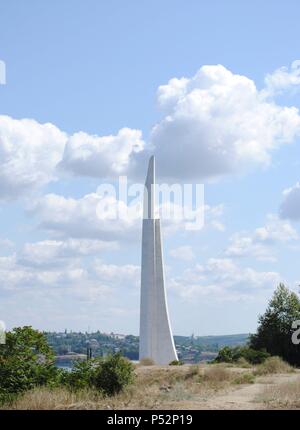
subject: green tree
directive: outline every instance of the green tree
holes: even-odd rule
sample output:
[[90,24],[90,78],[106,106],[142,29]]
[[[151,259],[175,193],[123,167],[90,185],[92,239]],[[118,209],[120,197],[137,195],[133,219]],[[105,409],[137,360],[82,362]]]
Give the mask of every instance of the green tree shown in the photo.
[[53,363],[53,353],[43,333],[36,330],[29,326],[14,329],[6,334],[6,344],[0,346],[0,402],[6,401],[12,399],[15,395],[39,385],[43,385],[54,381],[59,377],[59,373]]
[[296,365],[300,365],[300,350],[299,345],[294,345],[291,339],[293,330],[292,329],[292,325],[293,321],[300,320],[300,301],[298,295],[292,292],[281,283],[277,288],[270,302],[265,313],[259,317],[259,323],[257,333],[250,337],[250,347],[257,350],[265,349],[269,354],[279,356],[291,364]]

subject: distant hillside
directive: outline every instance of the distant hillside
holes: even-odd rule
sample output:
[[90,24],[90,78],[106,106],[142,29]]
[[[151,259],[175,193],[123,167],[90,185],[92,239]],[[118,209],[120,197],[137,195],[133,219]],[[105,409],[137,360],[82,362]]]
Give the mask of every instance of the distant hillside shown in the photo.
[[207,347],[207,350],[216,350],[216,351],[225,346],[234,346],[243,345],[247,343],[250,334],[236,334],[234,335],[225,335],[203,336],[196,336],[192,337],[182,336],[174,336],[175,342],[177,345],[184,344],[188,341],[192,342],[196,345],[204,347]]

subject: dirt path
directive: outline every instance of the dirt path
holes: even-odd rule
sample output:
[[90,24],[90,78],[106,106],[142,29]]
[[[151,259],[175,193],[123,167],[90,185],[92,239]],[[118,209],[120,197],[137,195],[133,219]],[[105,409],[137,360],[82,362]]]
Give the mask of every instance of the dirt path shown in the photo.
[[232,386],[223,391],[217,392],[205,397],[195,397],[190,400],[186,400],[175,404],[171,403],[166,406],[170,409],[195,409],[193,410],[202,409],[224,410],[228,409],[232,410],[237,409],[247,410],[262,409],[266,409],[266,405],[258,400],[258,396],[268,387],[274,387],[285,382],[300,381],[300,372],[290,374],[278,374],[274,375],[257,377],[254,384]]
[[205,399],[201,398],[190,401],[183,402],[181,406],[182,408],[191,409],[202,409],[225,410],[227,409],[232,410],[244,410],[265,409],[264,404],[259,402],[257,398],[264,390],[267,387],[271,387],[286,382],[298,380],[300,379],[300,371],[295,374],[279,374],[261,377],[257,377],[255,383],[235,387],[231,387],[225,391],[216,394]]

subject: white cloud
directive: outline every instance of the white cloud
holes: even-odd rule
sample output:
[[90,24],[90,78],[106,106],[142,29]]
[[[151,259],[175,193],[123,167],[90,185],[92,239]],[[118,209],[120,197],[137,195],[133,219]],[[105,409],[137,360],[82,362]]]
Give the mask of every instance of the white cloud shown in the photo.
[[166,203],[163,203],[159,208],[158,212],[163,224],[164,232],[167,234],[171,234],[177,231],[183,230],[192,231],[198,231],[210,229],[216,230],[221,232],[225,231],[225,227],[222,221],[224,210],[224,205],[220,204],[215,206],[205,205],[201,205],[195,209],[193,208],[183,206],[173,202]]
[[[144,167],[144,162],[150,151],[157,155],[158,174],[167,178],[194,179],[213,177],[249,169],[251,166],[268,165],[271,160],[272,151],[283,144],[292,142],[299,133],[300,127],[300,116],[297,108],[280,106],[270,99],[269,90],[258,91],[253,81],[245,76],[235,74],[221,65],[213,66],[205,65],[191,78],[174,78],[158,88],[158,104],[165,116],[152,130],[150,141],[146,147],[140,130],[125,128],[120,129],[115,135],[101,136],[88,134],[82,131],[69,135],[50,123],[41,124],[32,119],[13,119],[7,116],[0,116],[0,199],[11,199],[42,186],[57,178],[59,174],[65,171],[78,176],[88,176],[102,178],[109,178],[124,174],[134,175]],[[299,85],[299,62],[294,62],[291,71],[280,69],[266,78],[268,88],[285,88]]]
[[234,74],[221,65],[201,67],[195,76],[189,79],[171,79],[168,84],[158,88],[158,104],[165,113],[165,117],[152,130],[151,141],[154,146],[157,158],[158,170],[167,177],[194,178],[201,178],[214,177],[247,169],[252,166],[261,165],[265,166],[270,163],[272,151],[285,143],[290,143],[300,131],[300,118],[298,110],[294,107],[282,107],[271,101],[267,101],[257,89],[253,81],[245,76]]
[[267,222],[265,226],[260,228],[257,228],[254,233],[254,237],[262,242],[270,242],[268,243],[277,242],[286,242],[292,240],[296,240],[299,238],[298,234],[295,229],[291,226],[289,222],[284,221],[280,220],[277,216],[273,214],[269,214],[267,217]]
[[276,272],[261,272],[249,267],[243,267],[239,266],[229,258],[211,258],[203,265],[196,264],[193,268],[185,270],[182,277],[170,280],[170,287],[185,298],[192,299],[198,296],[204,297],[213,295],[216,301],[221,300],[238,300],[257,296],[276,287],[281,280],[280,275]]
[[[8,257],[0,257],[0,275],[1,293],[3,297],[15,294],[30,294],[34,296],[41,293],[51,297],[70,297],[70,299],[79,299],[83,302],[90,301],[94,298],[114,294],[115,290],[120,287],[124,289],[138,286],[140,270],[139,266],[107,264],[97,257],[87,262],[81,258],[91,251],[89,245],[87,251],[87,243],[83,244],[78,254],[73,254],[73,242],[70,247],[70,240],[64,246],[51,243],[50,247],[45,241],[37,244],[27,244],[26,251],[32,250],[33,254],[25,260],[24,249],[18,254],[13,254]],[[54,245],[55,251],[49,250]],[[37,256],[40,249],[41,257]]]
[[290,70],[286,67],[282,67],[276,70],[272,74],[267,74],[265,79],[266,89],[266,94],[271,95],[279,94],[290,89],[299,89],[300,85],[300,60],[295,60],[291,65]]
[[251,256],[261,261],[276,261],[276,257],[274,254],[274,245],[290,241],[300,239],[296,231],[289,223],[290,222],[280,220],[275,214],[268,214],[265,226],[255,229],[252,233],[242,232],[234,234],[230,239],[230,244],[224,254],[229,257],[238,257]]
[[7,239],[1,239],[0,237],[0,247],[5,249],[10,249],[14,248],[14,244],[11,240]]
[[123,127],[116,135],[104,136],[90,135],[82,131],[69,136],[51,123],[41,124],[32,119],[16,119],[0,115],[0,200],[9,200],[22,196],[31,191],[41,187],[58,178],[60,173],[64,170],[79,176],[91,176],[103,178],[116,176],[127,172],[130,164],[134,167],[133,155],[143,150],[144,144],[141,131]]
[[284,218],[296,221],[300,220],[300,183],[296,183],[293,187],[284,190],[283,195],[283,200],[281,204],[279,212],[281,217]]
[[225,256],[232,257],[240,257],[251,256],[261,261],[276,261],[274,254],[273,256],[273,251],[260,242],[256,242],[254,238],[250,236],[247,236],[242,233],[238,233],[233,235],[230,239],[230,243],[229,247],[225,250]]
[[[136,241],[140,236],[142,225],[142,199],[126,203],[122,200],[118,200],[115,193],[106,195],[100,186],[96,193],[87,194],[78,199],[70,198],[55,194],[47,194],[29,204],[27,209],[31,213],[35,214],[39,220],[39,227],[49,232],[56,238],[83,238],[110,241],[115,240]],[[222,222],[224,208],[222,204],[215,206],[206,205],[198,207],[196,211],[192,213],[194,219],[186,218],[191,213],[185,214],[181,205],[168,202],[158,207],[157,214],[162,219],[164,234],[172,234],[177,231],[191,230],[197,220],[201,219],[204,212],[204,228],[224,231],[225,227]]]
[[128,171],[132,155],[142,151],[144,147],[141,131],[128,128],[122,128],[117,135],[103,136],[89,135],[83,132],[76,133],[68,139],[66,144],[61,167],[72,172],[74,175],[90,176],[104,178],[127,173]]
[[191,246],[185,245],[187,246],[183,246],[175,248],[170,251],[170,254],[173,258],[185,261],[190,261],[194,259],[195,257],[195,255]]
[[140,279],[140,267],[135,265],[130,264],[124,265],[106,264],[102,262],[102,260],[97,259],[94,263],[93,268],[97,276],[102,280],[109,284],[121,286],[132,285],[130,286],[138,287]]
[[67,136],[52,124],[48,123],[44,124],[40,124],[36,121],[31,119],[23,119],[19,120],[13,119],[7,116],[0,116],[0,200],[5,199],[9,200],[19,196],[31,190],[44,185],[56,177],[55,172],[56,165],[61,159]]
[[[127,239],[136,240],[138,228],[140,225],[141,220],[130,216],[130,208],[127,216],[114,218],[114,214],[119,210],[126,214],[127,207],[125,203],[116,199],[115,197],[106,195],[104,196],[98,193],[90,193],[78,199],[70,198],[54,194],[48,194],[35,201],[29,210],[36,214],[40,220],[40,227],[47,230],[60,237],[86,238],[110,241]],[[108,210],[99,213],[99,205],[104,207]]]
[[74,264],[73,259],[79,257],[83,257],[118,249],[118,244],[115,242],[105,242],[97,240],[81,239],[68,239],[64,241],[52,240],[46,240],[33,243],[26,243],[18,255],[17,263],[21,265],[40,268],[48,268],[60,266],[65,266],[70,264]]
[[32,267],[25,267],[18,263],[18,258],[16,254],[14,254],[8,257],[0,257],[0,279],[2,291],[12,291],[21,289],[32,290],[48,287],[51,289],[63,284],[66,285],[81,281],[86,277],[86,271],[80,267],[65,267],[61,269],[48,270],[43,268],[39,270],[32,270]]

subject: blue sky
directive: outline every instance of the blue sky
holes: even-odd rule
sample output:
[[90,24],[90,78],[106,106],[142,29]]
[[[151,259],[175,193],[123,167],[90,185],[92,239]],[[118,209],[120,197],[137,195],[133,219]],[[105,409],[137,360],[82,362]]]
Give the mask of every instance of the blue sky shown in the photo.
[[[6,63],[6,85],[0,85],[0,318],[10,326],[29,324],[42,329],[88,329],[132,333],[138,333],[139,298],[140,224],[109,226],[96,220],[95,207],[97,185],[108,180],[115,184],[119,174],[134,178],[136,164],[140,162],[139,176],[144,169],[150,145],[154,146],[159,176],[162,181],[165,173],[180,183],[205,183],[206,227],[195,234],[186,233],[183,226],[171,229],[165,224],[164,243],[170,314],[175,334],[217,334],[255,331],[258,313],[262,313],[277,283],[283,281],[296,291],[300,278],[298,270],[300,202],[299,189],[299,139],[300,129],[299,100],[300,74],[296,60],[300,58],[297,28],[300,6],[298,1],[275,2],[271,1],[132,1],[15,1],[3,1],[0,6],[0,59]],[[114,154],[118,155],[117,164],[113,164]],[[87,149],[88,159],[82,153]]]

